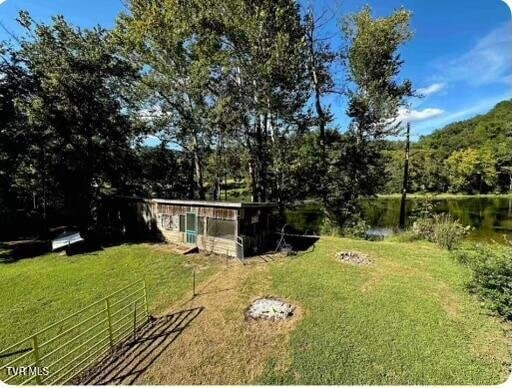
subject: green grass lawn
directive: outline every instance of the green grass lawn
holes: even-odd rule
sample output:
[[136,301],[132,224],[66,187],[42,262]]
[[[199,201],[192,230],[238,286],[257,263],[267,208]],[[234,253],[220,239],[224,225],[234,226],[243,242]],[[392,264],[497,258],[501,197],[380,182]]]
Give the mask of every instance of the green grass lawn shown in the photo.
[[[261,381],[265,383],[294,384],[494,384],[503,382],[509,373],[510,359],[503,323],[489,315],[467,291],[465,285],[469,274],[449,254],[427,243],[377,243],[331,238],[324,238],[314,251],[283,265],[274,265],[271,270],[275,294],[299,302],[306,311],[305,318],[291,336],[291,365],[285,370],[274,370],[271,363]],[[354,250],[370,254],[375,260],[374,265],[365,267],[342,264],[334,260],[335,253],[343,250]]]
[[[203,264],[198,276],[199,284],[222,270],[211,284],[212,291],[195,299],[197,304],[205,307],[205,311],[180,339],[169,348],[169,354],[181,354],[180,383],[191,381],[227,381],[241,383],[302,384],[494,384],[503,382],[509,373],[510,363],[507,334],[508,325],[491,315],[465,288],[469,275],[448,253],[428,243],[372,242],[325,237],[321,239],[311,252],[273,262],[239,268],[237,263],[225,269],[217,259],[200,256],[181,256],[151,245],[124,245],[89,254],[69,257],[52,254],[0,265],[0,344],[8,345],[133,281],[145,277],[149,292],[150,312],[156,314],[174,310],[191,291],[192,264]],[[280,351],[266,357],[261,357],[261,372],[255,378],[237,377],[251,375],[240,370],[254,331],[243,320],[244,309],[251,300],[261,295],[272,295],[287,299],[298,306],[302,313],[285,337],[275,337],[272,330],[259,334],[258,340],[265,344],[265,335],[273,336],[269,344],[278,344]],[[359,251],[369,255],[375,262],[369,266],[358,266],[339,263],[334,254],[343,250]],[[159,367],[176,377],[172,359],[162,355]],[[212,376],[213,370],[204,355],[213,360],[224,360],[221,375]]]
[[12,263],[0,263],[0,350],[67,316],[125,286],[140,279],[146,279],[150,313],[157,314],[187,293],[192,293],[192,265],[200,262],[204,268],[197,273],[198,283],[211,275],[218,269],[214,261],[205,267],[205,261],[193,256],[183,256],[149,245],[122,245],[87,254],[68,257],[54,254],[20,260]]

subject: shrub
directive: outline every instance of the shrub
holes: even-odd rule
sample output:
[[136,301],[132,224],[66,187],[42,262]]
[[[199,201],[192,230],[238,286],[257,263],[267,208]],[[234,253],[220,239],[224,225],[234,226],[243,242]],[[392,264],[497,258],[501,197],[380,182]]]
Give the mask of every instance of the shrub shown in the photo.
[[340,236],[342,235],[341,230],[342,229],[337,226],[336,226],[334,222],[331,221],[327,218],[325,218],[324,221],[321,226],[320,233],[323,235],[336,236]]
[[343,236],[351,237],[356,238],[365,238],[367,233],[370,228],[366,221],[361,218],[354,218],[348,225],[343,228],[342,232]]
[[477,293],[480,297],[486,301],[489,307],[507,319],[512,319],[512,248],[501,246],[495,243],[491,245],[479,245],[470,250],[461,251],[457,253],[458,260],[463,264],[468,266],[472,269],[473,273],[472,279],[470,285],[473,292]]
[[341,227],[336,225],[335,223],[326,218],[323,223],[321,229],[321,234],[342,237],[365,238],[367,232],[370,228],[367,222],[359,216],[354,216],[349,220],[347,221],[345,225]]
[[412,232],[419,237],[435,243],[444,248],[451,250],[455,248],[471,230],[470,226],[465,227],[457,220],[446,214],[441,214],[426,218],[420,218],[413,223]]

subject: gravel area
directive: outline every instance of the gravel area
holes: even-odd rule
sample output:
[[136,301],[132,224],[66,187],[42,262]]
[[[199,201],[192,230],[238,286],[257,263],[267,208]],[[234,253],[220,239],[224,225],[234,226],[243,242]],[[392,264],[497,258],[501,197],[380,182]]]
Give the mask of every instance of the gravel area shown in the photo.
[[370,265],[372,264],[372,260],[367,256],[361,253],[353,252],[340,252],[336,254],[336,258],[340,261],[344,263],[346,263],[358,265]]
[[246,318],[250,319],[281,320],[292,317],[295,309],[295,307],[288,303],[284,301],[274,298],[268,297],[270,298],[261,298],[256,300],[251,304],[246,312]]

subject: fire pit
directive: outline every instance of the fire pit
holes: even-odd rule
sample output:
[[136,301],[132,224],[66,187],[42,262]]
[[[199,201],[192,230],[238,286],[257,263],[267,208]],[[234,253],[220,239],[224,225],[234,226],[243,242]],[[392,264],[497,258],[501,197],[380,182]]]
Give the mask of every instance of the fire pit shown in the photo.
[[340,261],[344,263],[359,265],[370,265],[372,264],[372,260],[367,256],[361,253],[355,252],[340,252],[336,254],[336,258]]
[[292,317],[295,309],[295,307],[288,303],[279,299],[270,297],[256,299],[249,307],[245,315],[247,319],[252,319],[256,320],[260,319],[276,321],[279,320],[283,320]]

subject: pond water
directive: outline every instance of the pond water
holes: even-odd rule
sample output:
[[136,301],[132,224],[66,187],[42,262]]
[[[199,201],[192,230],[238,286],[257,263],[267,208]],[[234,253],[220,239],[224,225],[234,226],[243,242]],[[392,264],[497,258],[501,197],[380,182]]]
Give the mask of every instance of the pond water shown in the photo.
[[[469,237],[470,239],[485,241],[495,240],[499,242],[504,242],[504,234],[508,239],[512,239],[512,197],[476,197],[464,197],[432,198],[430,202],[434,213],[447,213],[460,220],[463,225],[470,225],[474,228]],[[398,226],[400,207],[400,197],[385,197],[375,199],[363,200],[362,206],[364,219],[374,228],[394,228]],[[323,214],[319,205],[315,203],[307,203],[287,212],[287,222],[295,228],[303,232],[320,233],[323,218]],[[408,215],[416,214],[427,205],[428,200],[421,197],[410,197],[407,201],[407,211]]]

